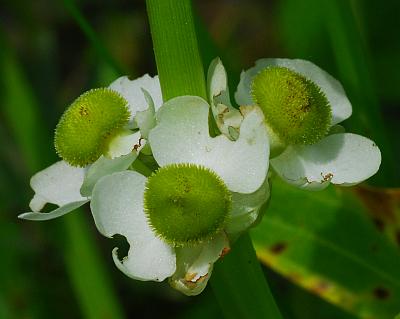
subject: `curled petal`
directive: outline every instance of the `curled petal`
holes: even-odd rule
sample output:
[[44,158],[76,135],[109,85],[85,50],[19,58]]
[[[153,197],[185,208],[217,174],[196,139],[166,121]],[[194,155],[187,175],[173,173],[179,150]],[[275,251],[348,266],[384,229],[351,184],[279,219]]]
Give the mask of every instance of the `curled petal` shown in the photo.
[[204,290],[211,275],[213,264],[222,256],[230,250],[228,240],[225,234],[219,233],[212,241],[192,247],[187,247],[177,248],[177,269],[173,276],[170,279],[170,285],[176,289],[189,296],[198,295]]
[[103,177],[94,187],[92,195],[91,208],[95,223],[99,231],[105,236],[110,238],[116,234],[120,234],[126,238],[130,246],[127,256],[120,260],[117,255],[117,249],[113,249],[113,258],[117,267],[129,277],[140,280],[148,280],[161,281],[170,276],[175,272],[176,265],[174,249],[157,237],[150,228],[145,215],[143,207],[143,197],[145,186],[146,178],[137,172],[129,171],[124,171]]
[[268,169],[269,143],[262,113],[258,108],[248,111],[241,125],[239,138],[233,142],[224,135],[220,135],[214,138],[210,137],[208,123],[209,106],[202,98],[191,96],[184,96],[172,99],[165,103],[157,114],[157,126],[150,132],[149,139],[154,157],[160,166],[177,163],[191,163],[204,166],[211,169],[221,177],[232,192],[251,193],[257,190],[264,182]]
[[251,95],[251,84],[254,77],[259,72],[266,67],[275,66],[285,67],[294,71],[304,76],[314,82],[325,94],[332,108],[332,125],[336,124],[350,117],[352,110],[351,104],[347,97],[341,84],[334,78],[326,72],[314,64],[308,61],[299,59],[274,59],[270,58],[257,60],[255,66],[247,70],[242,72],[239,84],[235,93],[235,98],[238,104],[243,105],[250,105],[254,104]]
[[42,221],[54,219],[64,215],[80,207],[89,201],[88,199],[86,200],[76,202],[72,202],[62,206],[48,213],[36,212],[30,212],[24,213],[19,215],[18,218],[27,220],[38,221]]
[[285,180],[290,183],[299,187],[304,187],[314,189],[320,189],[325,187],[331,183],[343,186],[350,186],[361,182],[367,179],[373,175],[378,171],[381,161],[381,154],[379,149],[373,141],[359,135],[348,133],[340,133],[327,136],[319,142],[313,145],[301,146],[290,146],[279,156],[270,160],[271,164],[275,171]]
[[208,72],[208,79],[207,79],[209,99],[213,115],[218,128],[224,135],[233,140],[236,140],[239,134],[240,125],[243,119],[243,117],[240,112],[231,105],[228,86],[227,83],[227,75],[224,67],[220,59],[216,58],[211,63]]

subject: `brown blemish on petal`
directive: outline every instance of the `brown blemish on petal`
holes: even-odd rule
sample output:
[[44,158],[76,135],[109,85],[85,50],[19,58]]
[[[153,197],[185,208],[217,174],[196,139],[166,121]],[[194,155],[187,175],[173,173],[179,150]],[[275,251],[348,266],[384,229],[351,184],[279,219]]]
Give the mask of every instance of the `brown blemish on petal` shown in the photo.
[[220,258],[223,258],[224,257],[230,252],[231,248],[229,247],[224,247],[220,254]]
[[389,290],[383,287],[378,287],[373,290],[373,294],[377,299],[382,300],[387,299],[390,295],[390,294]]
[[280,254],[284,252],[287,248],[287,243],[285,242],[279,242],[273,245],[269,248],[272,253],[275,254]]
[[328,173],[324,175],[321,173],[322,178],[323,176],[323,181],[330,181],[333,177],[334,175],[332,173]]
[[143,139],[144,138],[139,138],[138,144],[135,144],[132,150],[133,151],[138,151],[139,147],[143,146],[142,145],[141,142]]
[[197,275],[197,273],[186,273],[185,277],[185,281],[189,282],[193,282],[192,281]]
[[205,281],[208,276],[208,273],[202,276],[201,276],[195,280],[194,279],[197,275],[197,273],[187,273],[185,276],[184,280],[184,284],[190,289],[194,289],[197,285]]

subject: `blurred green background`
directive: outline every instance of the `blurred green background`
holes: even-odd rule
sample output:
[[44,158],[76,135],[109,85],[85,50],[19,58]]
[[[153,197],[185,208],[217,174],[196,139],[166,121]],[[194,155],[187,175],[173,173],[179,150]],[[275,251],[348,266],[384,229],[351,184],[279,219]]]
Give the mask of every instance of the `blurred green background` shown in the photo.
[[[277,300],[285,318],[340,319],[360,318],[371,319],[393,318],[400,310],[400,156],[400,2],[396,0],[278,0],[272,1],[240,0],[194,1],[199,40],[205,67],[218,54],[229,71],[231,94],[239,79],[240,71],[249,67],[260,57],[304,58],[317,64],[340,80],[353,104],[353,117],[343,123],[347,130],[372,138],[380,146],[383,156],[381,171],[365,185],[349,189],[329,188],[319,194],[296,190],[277,181],[273,183],[271,202],[260,225],[252,231],[253,241]],[[53,221],[38,223],[17,220],[17,215],[28,210],[28,204],[33,193],[29,186],[30,176],[57,160],[52,142],[54,128],[65,107],[84,91],[94,87],[106,86],[119,75],[127,74],[134,78],[145,73],[155,75],[156,71],[144,1],[84,1],[18,1],[2,0],[0,9],[0,318],[136,318],[220,318],[222,314],[209,286],[200,297],[187,298],[174,291],[166,284],[133,281],[119,272],[112,262],[111,249],[122,241],[103,238],[95,229],[88,207]]]

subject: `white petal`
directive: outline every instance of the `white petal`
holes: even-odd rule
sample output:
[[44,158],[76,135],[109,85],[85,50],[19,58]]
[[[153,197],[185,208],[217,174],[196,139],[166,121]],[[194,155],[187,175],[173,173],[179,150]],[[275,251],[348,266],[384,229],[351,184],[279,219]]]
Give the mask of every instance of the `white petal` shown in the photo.
[[138,111],[136,114],[135,121],[137,125],[140,130],[141,136],[146,139],[148,139],[148,136],[151,129],[156,125],[155,110],[154,102],[152,98],[149,93],[145,90],[143,90],[148,106],[147,110],[142,111]]
[[27,220],[40,221],[50,220],[64,215],[78,208],[88,202],[89,200],[85,200],[76,202],[72,202],[58,208],[48,213],[34,212],[30,212],[24,213],[19,215],[18,218]]
[[[86,198],[82,197],[79,190],[83,182],[85,170],[84,168],[73,167],[63,161],[59,161],[45,169],[35,174],[31,179],[30,183],[32,188],[35,192],[34,200],[31,203],[31,208],[34,212],[38,208],[42,208],[45,203],[51,203],[60,206],[70,203],[85,200]],[[42,203],[38,203],[37,199],[40,199]]]
[[288,182],[300,187],[323,188],[327,186],[329,182],[345,186],[353,185],[361,182],[372,176],[378,171],[381,161],[381,154],[374,142],[364,137],[355,134],[345,133],[329,135],[316,144],[305,146],[294,146],[290,147],[283,153],[277,157],[271,160],[271,164],[280,176]]
[[177,272],[171,277],[170,282],[171,286],[185,294],[191,296],[200,294],[204,290],[211,275],[213,265],[219,258],[230,250],[229,242],[225,234],[220,233],[210,242],[191,247],[185,247],[177,249]]
[[123,171],[127,169],[133,162],[137,156],[137,152],[133,152],[127,155],[118,157],[114,159],[110,159],[102,156],[94,163],[90,166],[86,172],[84,181],[80,190],[81,194],[84,196],[90,196],[92,192],[93,188],[98,180],[104,176],[109,175],[113,173]]
[[112,159],[125,155],[130,154],[133,150],[137,154],[143,146],[144,148],[145,142],[141,137],[140,131],[133,133],[129,130],[125,130],[116,136],[110,141],[106,155]]
[[187,96],[172,99],[165,103],[157,114],[157,125],[150,133],[149,139],[153,152],[154,157],[160,166],[176,163],[191,163],[208,167],[221,177],[232,192],[251,193],[257,190],[264,181],[268,169],[269,147],[268,136],[265,128],[263,114],[256,108],[247,114],[240,128],[240,136],[236,141],[232,141],[222,134],[214,138],[209,137],[208,119],[209,105],[199,97]]
[[113,235],[118,234],[125,236],[130,246],[128,254],[121,262],[117,256],[117,250],[113,250],[113,258],[118,268],[128,276],[135,279],[161,281],[170,276],[175,272],[176,265],[174,249],[158,238],[149,227],[143,208],[143,200],[146,178],[137,172],[129,171],[125,171],[103,177],[94,187],[92,195],[91,207],[93,216],[98,230],[104,235],[111,238]]
[[235,93],[235,99],[239,105],[249,105],[254,104],[251,96],[250,89],[253,77],[261,70],[269,66],[279,66],[288,68],[296,72],[301,74],[312,81],[319,86],[326,96],[331,105],[333,118],[332,119],[332,125],[336,124],[350,117],[352,110],[351,104],[346,95],[342,86],[339,81],[338,81],[326,72],[314,64],[308,61],[299,59],[261,59],[256,61],[255,66],[241,73],[241,78],[236,92]]
[[231,106],[228,88],[227,78],[227,74],[223,65],[219,58],[215,58],[210,64],[208,71],[207,80],[209,100],[213,105],[214,99],[217,98],[219,103],[225,104],[227,106]]
[[239,134],[238,133],[243,117],[239,111],[231,106],[227,81],[227,75],[224,67],[220,59],[216,58],[211,63],[208,72],[207,82],[209,99],[214,119],[221,133],[233,140],[236,140]]
[[159,80],[157,75],[152,77],[146,74],[141,77],[134,80],[130,80],[127,76],[120,77],[110,84],[109,88],[118,92],[128,101],[131,114],[131,121],[132,121],[137,111],[143,111],[147,109],[148,105],[145,97],[143,93],[142,89],[145,89],[151,96],[154,102],[155,107],[156,111],[162,104],[162,95]]
[[29,208],[30,207],[32,211],[37,212],[41,211],[43,209],[47,202],[44,198],[37,194],[34,194],[34,195],[29,204]]
[[232,193],[232,206],[231,215],[228,223],[225,230],[231,240],[235,240],[243,231],[245,231],[255,223],[259,218],[261,212],[261,208],[266,204],[270,197],[270,189],[268,181],[268,177],[263,184],[256,192],[249,194],[236,193]]

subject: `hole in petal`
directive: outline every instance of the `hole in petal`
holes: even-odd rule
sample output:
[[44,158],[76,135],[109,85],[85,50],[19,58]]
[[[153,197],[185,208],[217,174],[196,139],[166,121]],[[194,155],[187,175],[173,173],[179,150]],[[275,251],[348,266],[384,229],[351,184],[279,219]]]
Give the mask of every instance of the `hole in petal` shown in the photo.
[[118,247],[117,254],[119,260],[122,261],[124,257],[126,257],[130,248],[130,246],[125,236],[123,236],[119,234],[115,234],[113,237],[113,239],[112,243],[113,247]]

